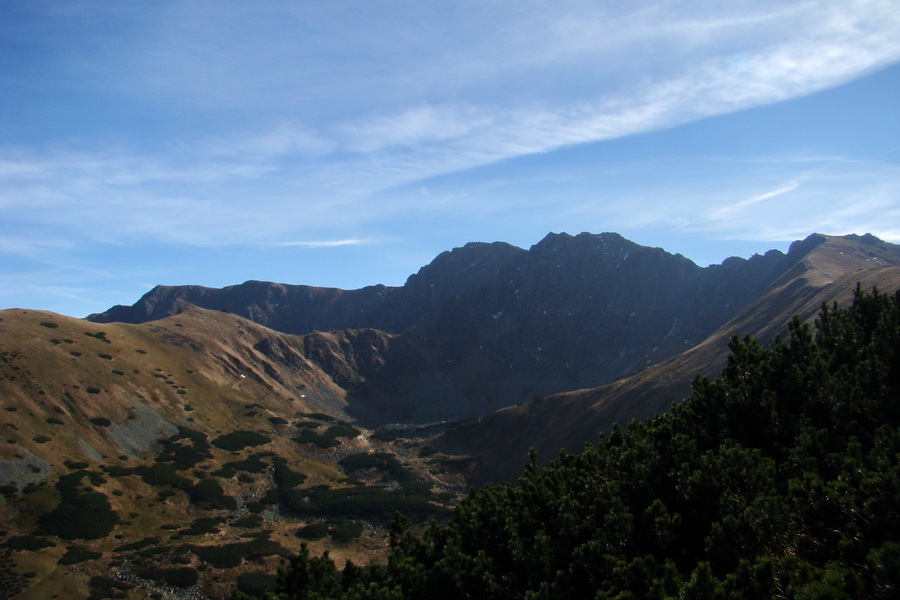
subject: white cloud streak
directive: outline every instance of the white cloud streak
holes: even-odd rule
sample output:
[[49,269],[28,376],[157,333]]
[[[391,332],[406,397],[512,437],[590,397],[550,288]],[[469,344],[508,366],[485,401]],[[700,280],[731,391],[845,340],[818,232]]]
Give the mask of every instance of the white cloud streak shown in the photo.
[[[112,74],[98,86],[133,99],[148,97],[162,106],[170,102],[202,121],[208,112],[212,127],[192,130],[192,138],[168,134],[147,150],[138,142],[114,145],[103,140],[78,148],[52,139],[29,150],[6,148],[0,157],[0,206],[9,225],[52,226],[71,235],[117,244],[140,238],[205,246],[261,242],[261,236],[289,245],[302,229],[313,239],[362,240],[333,232],[337,228],[359,226],[410,206],[371,201],[378,192],[434,176],[573,145],[617,138],[816,92],[900,60],[900,12],[891,0],[827,0],[819,2],[641,3],[627,10],[580,2],[501,4],[472,12],[474,7],[333,5],[298,9],[291,3],[274,3],[259,12],[240,3],[173,2],[166,13],[154,13],[136,39],[112,39],[122,56],[105,71],[99,68],[100,53],[65,57],[65,65],[92,64],[93,80]],[[709,213],[708,222],[775,197],[764,194]],[[788,185],[770,193],[798,195],[799,190]],[[314,242],[296,243],[307,248],[339,244]]]

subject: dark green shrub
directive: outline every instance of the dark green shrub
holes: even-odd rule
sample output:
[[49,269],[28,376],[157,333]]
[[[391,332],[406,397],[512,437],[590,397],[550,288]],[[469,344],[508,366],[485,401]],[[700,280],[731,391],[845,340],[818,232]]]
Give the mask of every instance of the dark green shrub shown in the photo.
[[106,360],[113,360],[113,358],[111,355],[105,354],[98,354],[99,358]]
[[273,478],[279,489],[285,489],[294,488],[300,485],[307,479],[306,475],[291,470],[287,465],[287,461],[281,457],[273,458]]
[[[97,426],[104,427],[109,427],[112,423],[108,418],[102,417],[91,418],[90,421],[91,423]],[[97,389],[95,388],[87,388],[90,389]]]
[[12,550],[18,550],[35,551],[55,546],[55,543],[44,538],[33,535],[25,535],[12,537],[6,540],[5,545]]
[[[313,444],[322,448],[326,448],[329,447],[329,443],[321,435],[310,429],[301,430],[298,435],[292,438],[294,442],[305,444]],[[332,442],[330,446],[337,446],[339,442]]]
[[46,419],[47,424],[59,425],[63,425],[64,423],[60,420],[56,418],[52,417],[50,417]]
[[51,322],[41,322],[40,325],[49,328],[57,328],[59,325],[55,323]]
[[318,540],[327,537],[330,533],[330,528],[328,524],[319,522],[321,523],[314,523],[303,526],[296,531],[296,536],[302,539],[309,540]]
[[354,519],[389,521],[396,511],[415,518],[428,518],[445,516],[449,512],[447,508],[429,503],[426,498],[403,495],[380,487],[368,486],[350,488],[330,489],[300,489],[282,490],[281,497],[283,504],[292,511],[301,516],[322,517],[336,517]]
[[225,495],[221,486],[217,480],[213,478],[208,478],[202,480],[192,487],[189,494],[191,503],[208,510],[232,510],[236,508],[236,502],[233,497]]
[[212,444],[221,449],[231,451],[239,451],[247,447],[253,447],[269,443],[272,439],[262,434],[251,431],[236,431],[218,437],[212,441]]
[[321,413],[296,413],[301,416],[314,419],[322,421],[334,421],[335,418],[329,415]]
[[255,572],[240,574],[236,580],[237,590],[252,597],[264,598],[268,592],[275,592],[277,581],[277,575]]
[[140,566],[135,568],[135,572],[138,576],[143,578],[162,582],[170,586],[184,588],[196,585],[198,578],[198,574],[197,570],[191,567],[184,567],[170,568],[158,566]]
[[246,459],[238,461],[232,461],[224,463],[222,467],[225,470],[242,471],[257,474],[264,474],[268,469],[268,464],[262,459],[266,458],[260,454],[253,454]]
[[361,523],[350,521],[342,521],[332,524],[330,532],[331,537],[334,543],[341,544],[349,543],[361,536],[364,528]]
[[239,566],[243,560],[251,561],[268,556],[277,555],[284,555],[288,552],[276,542],[268,539],[257,538],[248,541],[209,546],[203,546],[189,545],[185,547],[196,554],[200,559],[219,569],[233,568]]
[[249,515],[238,519],[232,522],[232,526],[240,527],[249,529],[253,529],[261,527],[264,521],[262,517],[258,515]]
[[97,598],[122,598],[126,597],[122,592],[132,589],[133,585],[115,580],[104,576],[94,576],[89,580],[89,584],[91,591],[90,599]]
[[97,333],[84,332],[84,335],[97,339],[104,342],[108,344],[112,342],[106,338],[106,333],[102,331],[95,332]]
[[218,533],[218,526],[226,522],[223,517],[201,517],[193,521],[190,527],[180,532],[184,535],[192,536]]
[[82,563],[89,560],[93,560],[102,557],[102,553],[89,550],[89,549],[79,546],[74,546],[67,549],[66,553],[58,560],[58,564],[65,566]]
[[119,521],[118,515],[112,508],[104,494],[99,492],[78,492],[70,491],[61,493],[62,498],[59,505],[51,511],[43,515],[39,520],[40,526],[44,531],[64,539],[96,539],[108,536]]
[[374,470],[382,472],[388,477],[402,483],[413,481],[418,478],[404,467],[394,454],[383,452],[374,452],[372,453],[361,453],[350,455],[342,459],[338,463],[348,474],[365,470]]
[[42,444],[48,442],[52,440],[52,438],[45,436],[38,436],[34,438],[33,437],[33,441],[39,444]]
[[[154,486],[168,485],[188,492],[193,482],[177,474],[177,467],[172,463],[156,463],[151,466],[138,466],[131,469],[123,469],[126,471],[139,475],[145,483]],[[109,466],[105,470],[109,473]]]

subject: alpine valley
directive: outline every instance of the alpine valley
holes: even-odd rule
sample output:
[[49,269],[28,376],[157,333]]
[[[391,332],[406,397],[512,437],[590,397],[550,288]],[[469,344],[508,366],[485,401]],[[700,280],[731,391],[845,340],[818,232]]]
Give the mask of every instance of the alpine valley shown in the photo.
[[372,286],[355,291],[254,281],[220,289],[191,286],[157,286],[131,306],[117,306],[83,320],[30,309],[0,311],[0,515],[5,533],[0,561],[0,598],[229,598],[235,589],[253,596],[275,588],[277,565],[305,542],[312,553],[327,551],[338,564],[386,561],[392,518],[399,511],[415,524],[448,519],[468,489],[515,480],[528,464],[530,447],[544,466],[563,450],[576,453],[618,424],[655,417],[690,395],[695,375],[714,377],[725,367],[732,335],[748,335],[767,345],[786,333],[792,316],[811,324],[824,304],[850,305],[856,289],[895,292],[900,286],[900,247],[867,235],[831,236],[814,234],[779,251],[701,268],[685,257],[631,242],[616,234],[551,234],[528,250],[502,243],[473,243],[442,253],[400,287]]

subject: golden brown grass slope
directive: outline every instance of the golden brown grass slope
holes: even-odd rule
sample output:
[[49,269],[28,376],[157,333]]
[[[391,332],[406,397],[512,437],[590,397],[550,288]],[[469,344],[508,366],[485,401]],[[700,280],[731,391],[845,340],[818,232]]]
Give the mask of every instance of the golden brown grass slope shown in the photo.
[[24,450],[53,465],[63,457],[69,460],[96,459],[102,456],[137,455],[165,435],[171,435],[176,426],[188,424],[205,431],[228,430],[241,420],[247,404],[259,403],[262,410],[276,416],[298,412],[320,412],[343,417],[343,390],[302,355],[302,338],[277,333],[230,314],[188,307],[179,315],[140,325],[91,323],[46,312],[14,309],[0,312],[0,410],[4,443],[0,445],[0,460],[8,460]]

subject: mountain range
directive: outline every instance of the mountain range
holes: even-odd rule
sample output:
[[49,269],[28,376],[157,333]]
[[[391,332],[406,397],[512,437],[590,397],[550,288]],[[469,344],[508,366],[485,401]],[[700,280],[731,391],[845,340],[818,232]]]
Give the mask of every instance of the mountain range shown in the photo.
[[[190,565],[212,569],[199,577],[206,590],[217,568],[242,570],[244,563],[212,562],[202,549],[206,545],[239,544],[246,531],[234,525],[250,507],[269,506],[253,534],[269,543],[259,560],[271,560],[294,540],[298,514],[305,527],[324,526],[321,548],[331,547],[337,557],[371,557],[386,545],[384,514],[312,509],[309,498],[332,501],[327,493],[366,493],[366,508],[401,505],[423,514],[445,508],[467,486],[511,479],[521,472],[530,446],[546,461],[563,449],[576,451],[616,424],[649,417],[687,396],[694,375],[715,375],[723,368],[730,336],[749,334],[767,343],[781,332],[792,315],[811,320],[823,303],[847,302],[856,286],[892,291],[900,287],[900,247],[868,235],[832,236],[814,234],[779,251],[701,268],[683,256],[633,243],[614,233],[569,235],[552,233],[528,250],[503,243],[473,243],[442,253],[399,287],[378,286],[349,290],[253,281],[220,289],[191,286],[157,286],[131,306],[117,306],[83,320],[27,309],[0,310],[0,393],[7,444],[0,444],[0,513],[12,537],[17,567],[5,575],[30,597],[47,597],[75,579],[87,594],[99,591],[61,566],[73,547],[99,555],[84,571],[128,579],[120,564],[139,564],[146,549],[126,549],[129,543],[152,539],[161,547],[183,537],[200,540],[189,546]],[[121,540],[112,542],[79,534],[68,538],[52,526],[55,514],[73,498],[68,481],[86,477],[117,519],[111,526]],[[371,528],[335,550],[339,521],[347,518]],[[199,510],[222,520],[215,534],[188,528]],[[296,471],[301,501],[284,482],[284,469]],[[169,557],[171,569],[184,562],[183,543]],[[46,574],[37,581],[23,581],[21,572]],[[50,544],[25,553],[27,544]]]
[[[818,289],[845,275],[900,264],[900,249],[871,236],[832,237],[815,234],[793,244],[786,254],[776,251],[701,268],[683,256],[636,244],[614,233],[551,234],[527,251],[504,243],[472,243],[442,254],[399,287],[373,286],[354,291],[253,281],[220,289],[191,286],[157,286],[132,306],[118,306],[87,318],[94,322],[142,323],[173,315],[188,305],[229,312],[283,333],[308,336],[325,331],[342,332],[341,350],[317,348],[322,335],[305,338],[306,352],[348,392],[348,414],[368,427],[397,422],[428,422],[482,417],[494,411],[557,393],[602,386],[702,346],[721,329],[761,334],[783,323],[783,313],[810,312],[807,303]],[[770,303],[769,313],[752,314],[754,305]],[[708,361],[699,371],[716,367]]]

